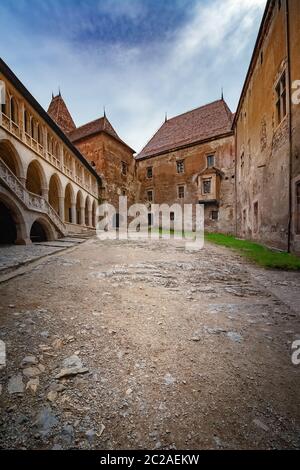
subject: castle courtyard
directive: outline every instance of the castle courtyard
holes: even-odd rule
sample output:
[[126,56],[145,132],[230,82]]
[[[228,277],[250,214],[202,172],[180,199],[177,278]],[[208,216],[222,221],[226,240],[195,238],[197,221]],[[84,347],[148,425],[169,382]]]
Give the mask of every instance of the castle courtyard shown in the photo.
[[[300,371],[291,362],[292,344],[300,327],[298,311],[300,286],[299,273],[268,271],[250,264],[229,250],[207,244],[202,251],[188,253],[182,241],[103,241],[93,238],[77,243],[71,240],[63,248],[45,245],[1,248],[0,295],[0,338],[6,345],[6,367],[2,369],[1,382],[0,447],[19,449],[225,449],[300,448]],[[14,265],[14,258],[23,263],[19,268]]]

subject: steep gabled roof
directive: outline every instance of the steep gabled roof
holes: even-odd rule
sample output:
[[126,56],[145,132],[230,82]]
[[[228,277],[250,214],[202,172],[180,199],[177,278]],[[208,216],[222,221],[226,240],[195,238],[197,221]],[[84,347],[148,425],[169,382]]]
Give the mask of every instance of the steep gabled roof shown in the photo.
[[136,158],[141,159],[147,158],[161,154],[204,141],[233,132],[231,131],[233,116],[229,108],[223,99],[198,108],[178,116],[166,121],[148,143]]
[[52,94],[52,100],[50,104],[47,112],[56,123],[60,127],[64,133],[68,133],[77,128],[68,109],[60,93],[55,98]]
[[100,118],[86,124],[76,129],[71,131],[68,135],[69,139],[75,144],[81,140],[99,133],[103,132],[109,135],[124,145],[128,148],[134,153],[134,150],[129,147],[118,135],[109,121],[105,115]]

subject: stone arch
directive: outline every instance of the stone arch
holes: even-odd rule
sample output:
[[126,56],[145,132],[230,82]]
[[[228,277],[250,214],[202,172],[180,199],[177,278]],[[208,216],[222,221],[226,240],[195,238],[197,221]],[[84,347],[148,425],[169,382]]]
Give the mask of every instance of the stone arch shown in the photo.
[[71,223],[76,223],[75,216],[77,214],[74,214],[73,207],[75,207],[75,196],[73,188],[71,184],[72,183],[68,183],[65,189],[65,199],[64,203],[65,207],[65,221]]
[[44,192],[47,188],[47,182],[45,174],[41,164],[36,160],[32,160],[28,166],[27,170],[26,183],[26,187],[29,192],[42,196]]
[[84,225],[85,221],[84,218],[84,211],[85,207],[84,202],[84,198],[82,193],[80,189],[77,193],[76,202],[76,223],[82,225]]
[[22,213],[19,208],[11,198],[4,194],[0,192],[0,228],[1,226],[0,235],[0,244],[26,244],[27,240],[26,224]]
[[34,221],[31,226],[30,233],[30,238],[32,243],[36,243],[48,241],[55,239],[55,234],[53,230],[48,221],[41,217],[37,217]]
[[59,177],[57,173],[53,173],[49,181],[49,203],[56,212],[61,216],[62,216],[60,209],[60,199],[63,198],[63,191],[61,182]]
[[14,146],[7,140],[1,140],[0,143],[0,157],[13,173],[16,176],[20,179],[20,178],[24,178],[25,174],[22,162],[20,157]]

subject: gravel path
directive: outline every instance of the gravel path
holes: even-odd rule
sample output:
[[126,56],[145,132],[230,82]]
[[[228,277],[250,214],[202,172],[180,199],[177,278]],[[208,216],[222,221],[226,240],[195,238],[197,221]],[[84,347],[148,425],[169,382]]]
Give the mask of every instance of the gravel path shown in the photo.
[[[272,281],[272,274],[249,266],[237,256],[222,248],[209,246],[200,252],[188,253],[180,242],[104,242],[92,240],[68,252],[53,255],[31,268],[22,276],[0,285],[0,339],[6,343],[7,365],[0,372],[0,448],[65,449],[69,448],[126,449],[142,448],[161,449],[300,448],[300,368],[291,364],[291,343],[300,336],[300,318],[294,301],[283,303],[266,286]],[[293,283],[295,291],[300,284],[299,274],[281,273],[280,279],[274,275],[272,290],[284,282]]]

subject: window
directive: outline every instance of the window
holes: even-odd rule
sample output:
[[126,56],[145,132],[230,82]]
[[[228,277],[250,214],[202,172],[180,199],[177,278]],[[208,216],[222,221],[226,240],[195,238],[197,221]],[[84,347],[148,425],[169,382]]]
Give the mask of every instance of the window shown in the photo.
[[214,166],[215,164],[215,157],[214,155],[211,155],[207,156],[207,167],[210,168]]
[[258,225],[259,209],[258,202],[255,202],[254,205],[254,209],[253,218],[254,216],[253,225],[253,229],[256,234],[258,231]]
[[300,234],[300,180],[296,185],[296,230],[297,234]]
[[219,219],[219,211],[215,210],[216,211],[212,211],[211,214],[211,219],[214,221],[218,221]]
[[148,179],[152,179],[153,177],[153,169],[152,167],[148,167],[147,170],[147,177]]
[[170,214],[170,221],[173,222],[175,221],[175,214],[176,213],[172,212]]
[[125,197],[126,195],[126,190],[123,189],[122,192],[122,196]]
[[177,173],[180,174],[184,173],[185,169],[184,161],[182,159],[181,161],[177,161]]
[[25,131],[28,135],[30,132],[30,118],[28,113],[26,109],[24,112],[24,125]]
[[211,179],[205,179],[207,180],[203,180],[203,194],[210,194],[211,192]]
[[185,187],[183,186],[179,186],[178,189],[178,195],[179,199],[184,199],[185,195]]
[[128,172],[128,166],[126,162],[122,162],[121,167],[121,171],[124,176],[126,176]]
[[151,202],[152,204],[153,200],[153,190],[148,190],[147,193],[147,198],[148,202]]
[[286,76],[285,71],[284,73],[280,79],[276,87],[276,106],[277,120],[278,126],[282,121],[287,113],[287,105],[286,100],[287,102],[286,81]]
[[16,124],[18,124],[19,119],[18,118],[18,106],[16,101],[12,96],[11,101],[11,116],[10,116],[12,121]]

